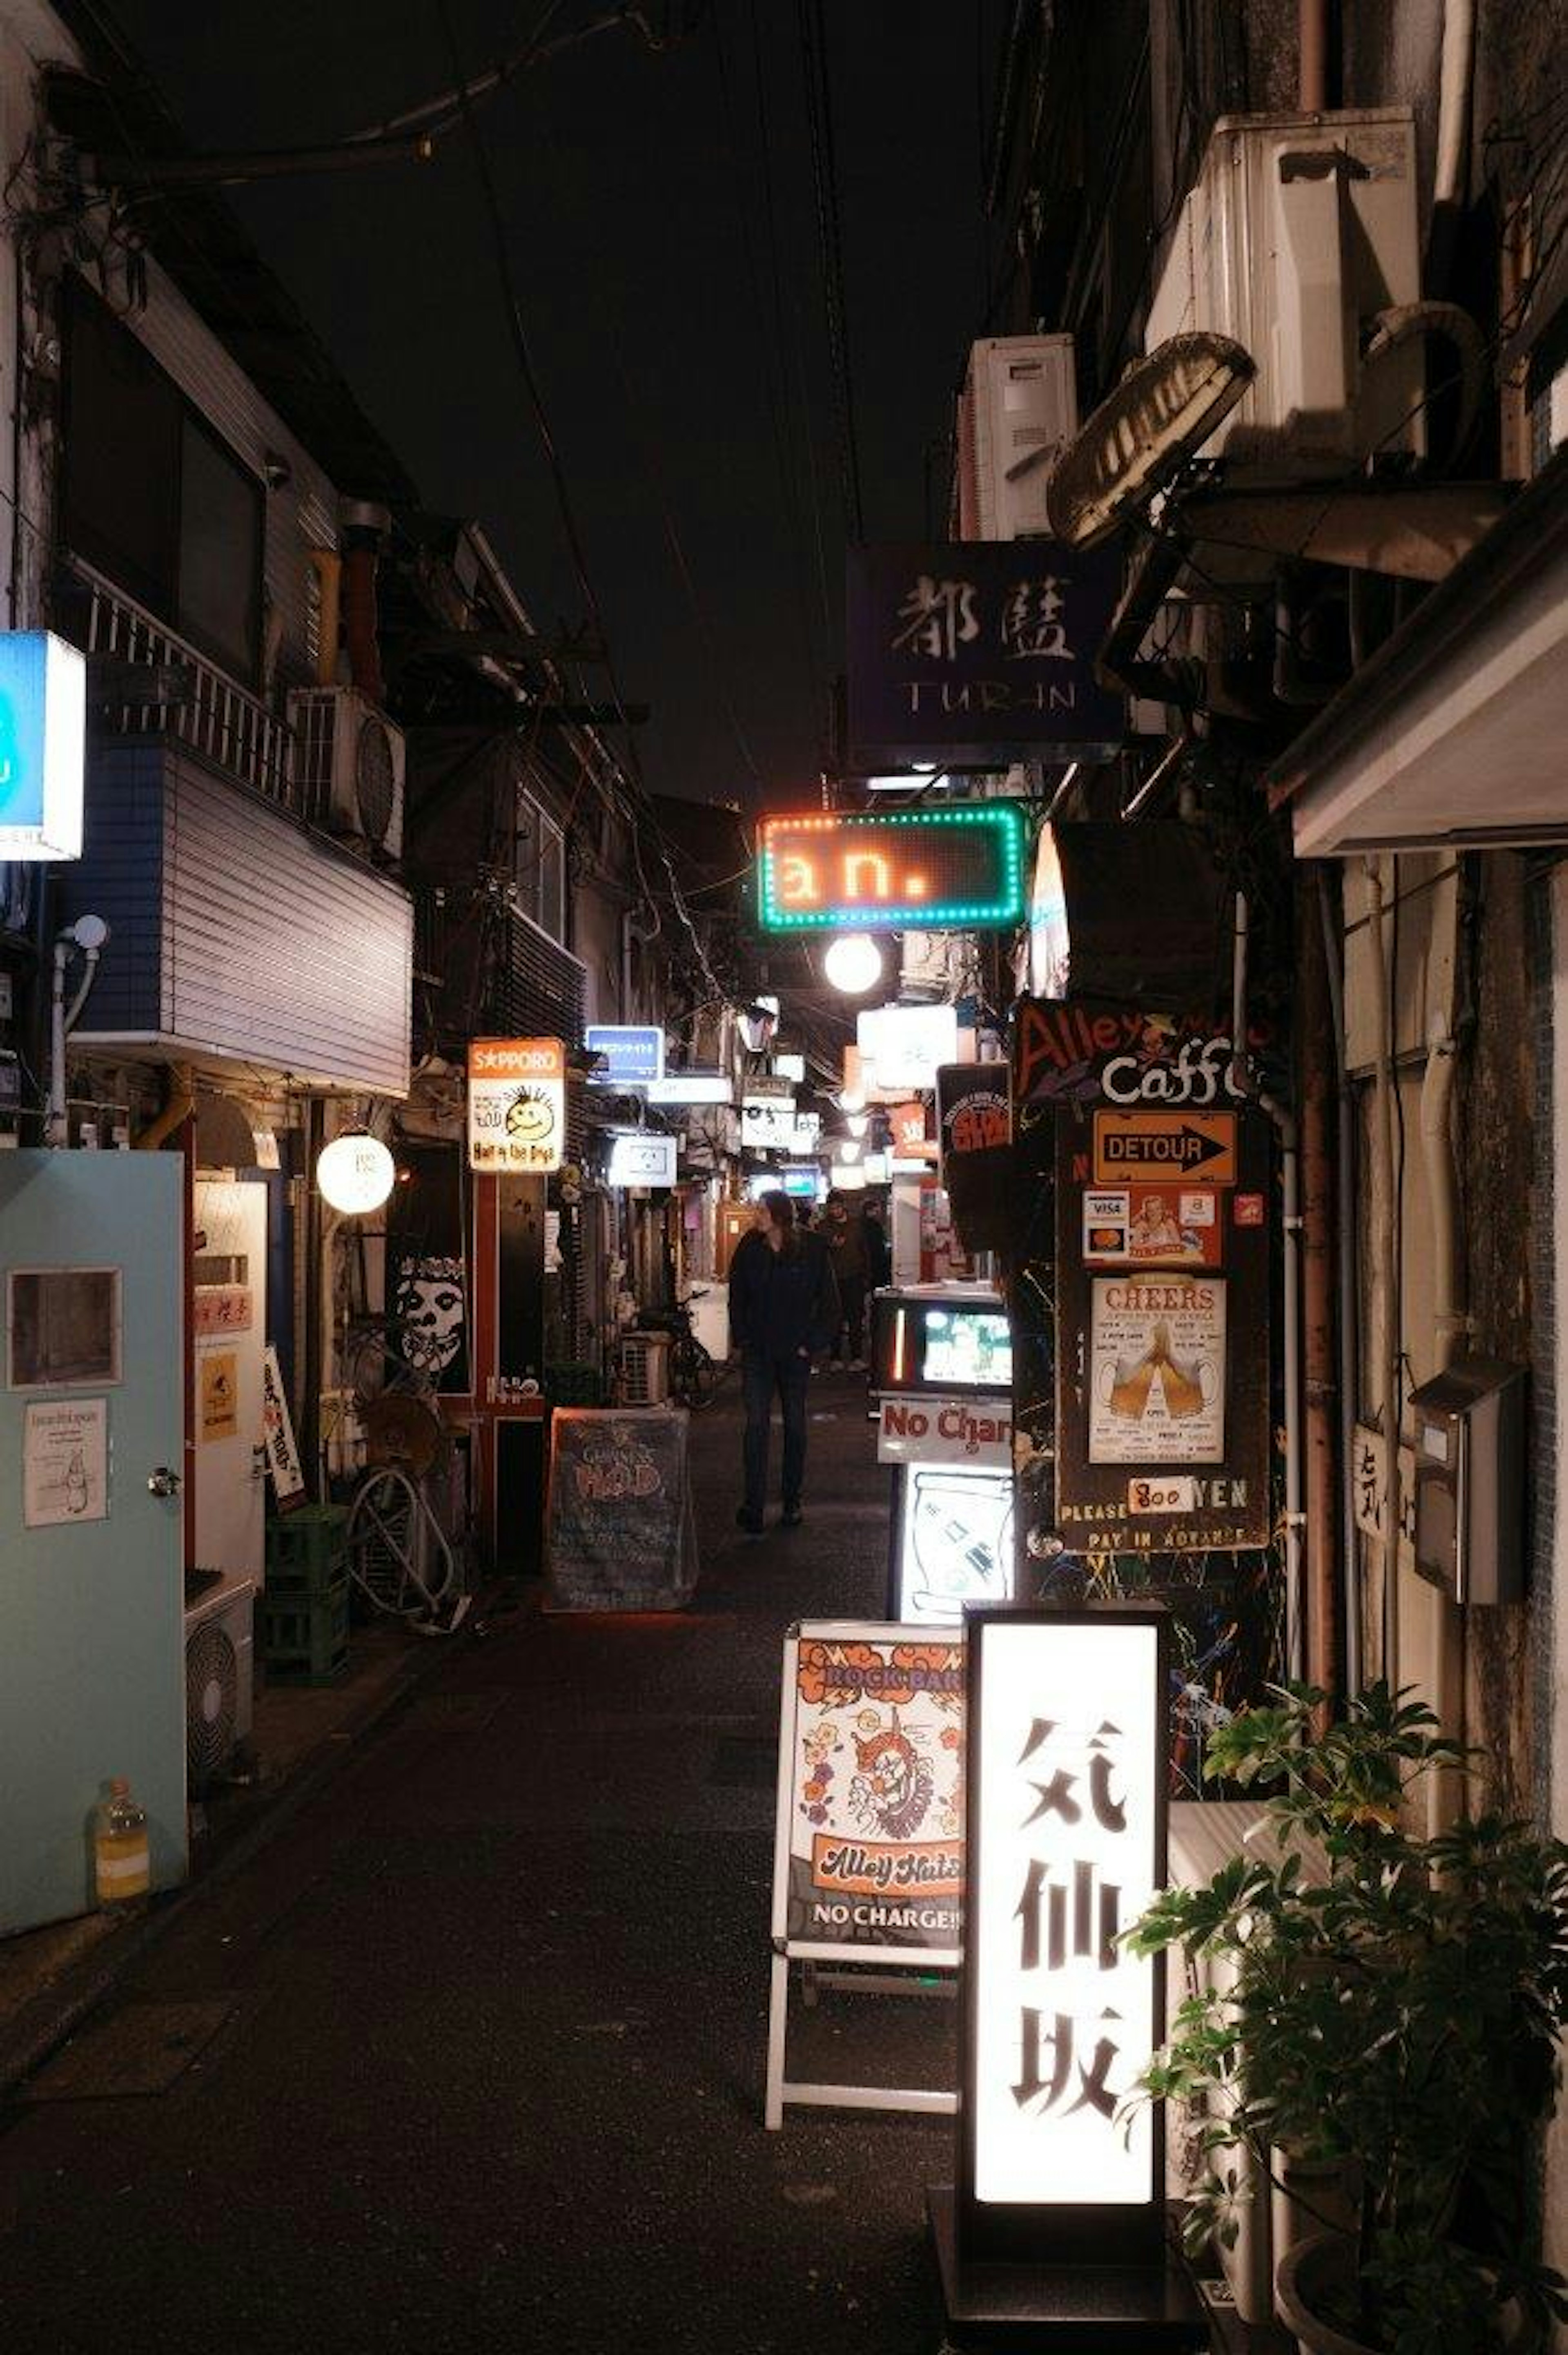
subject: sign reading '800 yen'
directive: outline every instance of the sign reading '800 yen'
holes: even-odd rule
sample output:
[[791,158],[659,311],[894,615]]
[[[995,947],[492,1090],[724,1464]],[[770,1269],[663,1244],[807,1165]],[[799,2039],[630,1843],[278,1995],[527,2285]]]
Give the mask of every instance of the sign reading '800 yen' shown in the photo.
[[470,1047],[468,1063],[468,1125],[470,1167],[475,1170],[503,1174],[546,1174],[561,1167],[565,1124],[565,1049],[558,1038],[507,1040],[475,1040]]
[[1019,922],[1023,912],[1025,822],[1022,810],[1008,803],[990,803],[917,813],[824,813],[770,818],[763,824],[758,878],[758,913],[763,930],[1001,929]]

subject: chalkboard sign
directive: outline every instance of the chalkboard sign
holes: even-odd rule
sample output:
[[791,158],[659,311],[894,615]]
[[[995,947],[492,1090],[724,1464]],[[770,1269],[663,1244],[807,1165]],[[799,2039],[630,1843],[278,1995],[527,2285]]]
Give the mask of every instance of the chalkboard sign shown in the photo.
[[681,1409],[630,1410],[556,1409],[552,1418],[547,1529],[547,1607],[561,1610],[671,1610],[683,1607],[696,1584],[694,1526],[687,1472],[688,1413]]

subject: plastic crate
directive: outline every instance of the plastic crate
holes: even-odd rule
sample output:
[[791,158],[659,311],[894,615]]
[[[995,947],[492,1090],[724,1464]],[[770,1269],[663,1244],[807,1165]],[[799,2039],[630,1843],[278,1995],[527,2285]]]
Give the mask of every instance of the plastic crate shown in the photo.
[[302,1507],[266,1525],[266,1592],[281,1601],[328,1597],[342,1590],[349,1573],[345,1541],[349,1510],[344,1506],[329,1504]]
[[260,1609],[260,1634],[268,1682],[274,1685],[313,1686],[334,1683],[345,1673],[348,1663],[349,1604],[346,1585],[324,1597],[262,1595]]
[[598,1367],[585,1362],[564,1362],[546,1365],[544,1391],[551,1404],[565,1407],[598,1407],[603,1401],[603,1377]]

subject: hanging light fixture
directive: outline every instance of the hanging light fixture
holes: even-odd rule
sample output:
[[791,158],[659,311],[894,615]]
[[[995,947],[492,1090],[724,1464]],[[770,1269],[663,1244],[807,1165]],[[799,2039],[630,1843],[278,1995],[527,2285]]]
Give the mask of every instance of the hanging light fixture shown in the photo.
[[864,1139],[869,1124],[869,1114],[863,1110],[847,1114],[845,1123],[850,1137],[857,1141]]
[[882,954],[874,938],[865,932],[838,934],[828,945],[823,959],[823,975],[832,986],[846,996],[862,996],[877,986],[883,976]]
[[396,1178],[396,1162],[386,1145],[366,1132],[348,1132],[336,1136],[323,1147],[316,1162],[316,1183],[323,1197],[331,1208],[345,1215],[363,1215],[380,1208],[390,1195]]

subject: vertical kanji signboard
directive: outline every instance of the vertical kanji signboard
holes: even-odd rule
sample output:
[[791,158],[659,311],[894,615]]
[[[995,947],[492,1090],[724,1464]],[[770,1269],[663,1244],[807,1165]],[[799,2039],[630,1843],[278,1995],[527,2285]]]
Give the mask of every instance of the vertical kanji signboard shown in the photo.
[[1120,1939],[1166,1879],[1165,1723],[1166,1624],[1160,1610],[1114,1606],[1086,1612],[982,1610],[968,1614],[968,1880],[958,2242],[963,2265],[1028,2258],[1041,2264],[1148,2265],[1160,2262],[1164,2217],[1162,2128],[1155,2107],[1120,2108],[1162,2034],[1163,1985],[1159,1959],[1134,1956]]

